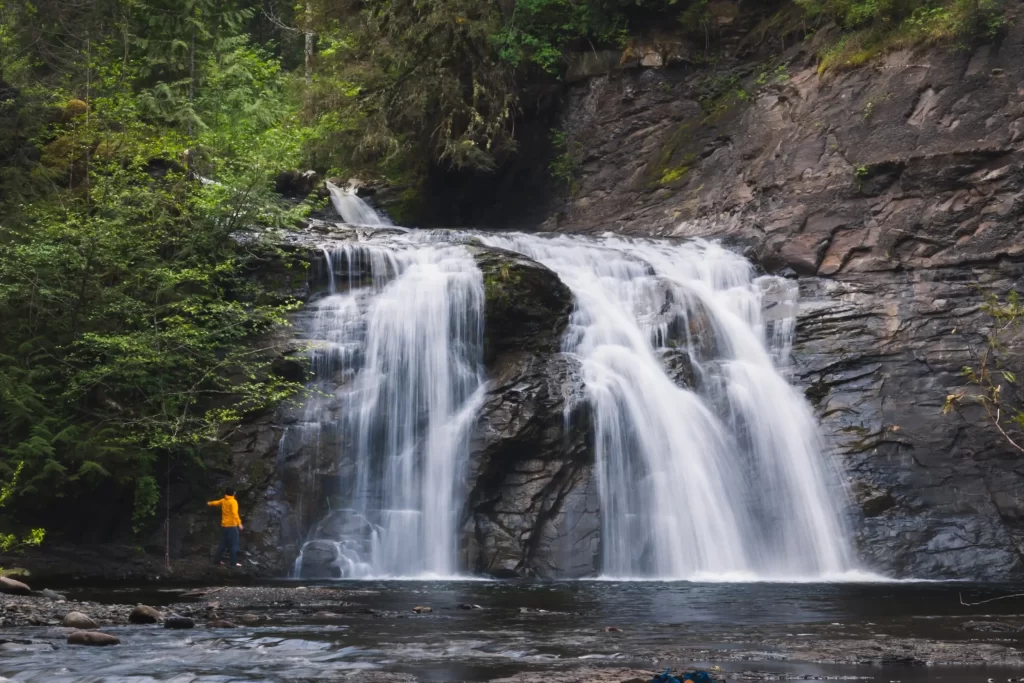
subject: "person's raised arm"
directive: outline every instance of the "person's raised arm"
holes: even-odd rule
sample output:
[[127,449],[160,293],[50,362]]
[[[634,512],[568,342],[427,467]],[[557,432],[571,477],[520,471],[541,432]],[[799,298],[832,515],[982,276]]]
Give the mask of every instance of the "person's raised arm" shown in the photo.
[[223,499],[218,499],[220,500],[211,501],[207,503],[209,507],[210,506],[220,507],[223,503]]

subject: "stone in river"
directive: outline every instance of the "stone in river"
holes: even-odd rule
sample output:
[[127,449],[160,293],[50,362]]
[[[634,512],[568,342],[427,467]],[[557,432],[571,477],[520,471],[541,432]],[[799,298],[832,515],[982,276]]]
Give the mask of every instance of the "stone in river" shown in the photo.
[[66,597],[61,594],[49,589],[44,589],[38,593],[40,596],[48,599],[54,601],[66,601]]
[[163,615],[160,611],[145,605],[139,604],[134,607],[129,616],[129,622],[133,624],[150,624],[157,623],[163,619]]
[[164,627],[168,629],[189,629],[194,628],[195,624],[194,620],[190,618],[174,614],[172,614],[167,616],[164,622]]
[[237,628],[236,624],[226,620],[221,620],[219,619],[211,621],[206,624],[207,628],[226,629],[233,628]]
[[62,626],[83,630],[97,629],[98,625],[94,620],[87,615],[78,611],[71,611],[66,614],[62,621]]
[[115,636],[96,631],[75,631],[68,636],[67,643],[73,645],[101,646],[120,645],[120,640]]
[[416,614],[431,613],[433,609],[429,606],[417,606],[412,609]]

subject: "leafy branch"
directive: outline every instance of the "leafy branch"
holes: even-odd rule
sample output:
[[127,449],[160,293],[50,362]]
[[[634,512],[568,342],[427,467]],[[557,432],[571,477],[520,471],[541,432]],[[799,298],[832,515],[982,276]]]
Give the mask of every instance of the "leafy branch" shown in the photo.
[[945,415],[967,402],[982,406],[990,422],[1009,445],[1019,452],[1024,453],[1024,439],[1015,433],[1024,429],[1024,394],[1011,367],[1018,364],[1016,344],[1020,339],[1021,325],[1024,320],[1024,303],[1017,292],[1011,292],[1003,301],[992,294],[980,308],[990,318],[990,326],[985,338],[985,345],[980,354],[972,345],[968,346],[973,362],[961,370],[961,374],[973,390],[961,389],[947,395],[943,410]]
[[[7,552],[30,546],[39,546],[45,538],[45,530],[41,528],[32,528],[28,535],[20,538],[14,533],[0,533],[0,552]],[[21,472],[24,466],[24,462],[19,462],[15,469],[10,481],[5,484],[0,485],[0,509],[4,508],[10,498],[14,495]]]

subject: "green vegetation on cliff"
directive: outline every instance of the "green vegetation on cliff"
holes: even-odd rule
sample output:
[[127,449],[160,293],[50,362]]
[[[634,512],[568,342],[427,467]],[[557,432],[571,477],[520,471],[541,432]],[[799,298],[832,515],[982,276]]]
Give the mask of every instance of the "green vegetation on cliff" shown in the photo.
[[845,32],[822,56],[820,67],[822,71],[862,67],[884,53],[897,49],[942,43],[952,44],[972,42],[980,38],[993,38],[1005,22],[1005,0],[795,0],[810,20],[823,19],[836,22]]
[[251,276],[260,263],[277,256],[265,229],[293,225],[297,210],[284,204],[271,192],[274,171],[299,159],[303,137],[279,62],[249,39],[242,27],[253,12],[223,2],[29,3],[1,2],[0,73],[3,79],[0,124],[7,134],[0,178],[0,321],[0,480],[18,479],[10,504],[47,521],[85,510],[97,496],[123,503],[138,529],[153,515],[160,491],[156,478],[172,461],[201,465],[223,430],[242,415],[279,401],[296,387],[268,371],[269,360],[253,341],[284,321],[293,304]]

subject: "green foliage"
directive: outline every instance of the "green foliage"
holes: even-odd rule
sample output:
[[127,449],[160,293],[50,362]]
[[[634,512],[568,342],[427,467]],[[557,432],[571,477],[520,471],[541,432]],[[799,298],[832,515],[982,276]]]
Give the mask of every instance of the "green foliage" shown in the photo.
[[966,404],[981,405],[990,423],[1014,450],[1024,453],[1024,388],[1016,378],[1021,371],[1020,349],[1024,319],[1024,300],[1016,291],[1012,291],[1002,298],[990,293],[980,310],[986,315],[983,346],[979,349],[967,344],[973,362],[962,369],[961,373],[968,386],[948,394],[942,413],[947,414]]
[[[274,375],[256,340],[285,322],[295,303],[251,275],[264,264],[289,260],[276,246],[275,230],[291,227],[304,209],[284,204],[272,191],[274,173],[299,162],[309,131],[299,124],[289,80],[274,57],[237,32],[248,13],[223,2],[132,3],[138,23],[128,23],[119,11],[104,15],[100,6],[83,18],[83,35],[66,34],[61,42],[70,51],[49,65],[42,60],[28,70],[9,69],[11,52],[0,54],[2,74],[21,74],[20,95],[7,106],[37,122],[25,135],[39,151],[35,164],[17,171],[32,181],[0,198],[0,317],[6,324],[0,343],[0,476],[12,477],[10,462],[19,462],[15,503],[43,515],[53,500],[75,501],[100,490],[127,493],[133,503],[132,524],[139,531],[153,514],[160,494],[154,472],[167,460],[202,465],[232,422],[290,396],[298,387]],[[46,20],[26,11],[7,14],[6,37],[27,51]]]
[[582,37],[599,44],[622,44],[626,36],[626,19],[616,2],[557,0],[518,0],[515,5],[510,18],[493,37],[502,59],[515,67],[531,62],[549,75],[560,76],[564,67],[565,48]]
[[579,154],[579,143],[571,141],[566,131],[554,130],[551,136],[551,143],[554,156],[549,163],[549,171],[556,182],[574,192],[581,170],[577,158]]
[[836,20],[847,32],[836,43],[823,53],[820,64],[820,71],[859,68],[888,51],[925,44],[948,43],[965,43],[980,39],[992,39],[1005,25],[1005,0],[796,0],[809,17]]
[[316,77],[312,80],[308,103],[318,144],[332,151],[332,156],[345,161],[347,170],[371,166],[388,176],[421,175],[424,164],[440,163],[457,167],[492,168],[500,157],[514,150],[511,123],[517,97],[510,69],[498,59],[490,37],[500,28],[500,16],[495,6],[470,0],[369,0],[358,10],[345,12],[328,2],[315,15],[321,49]]
[[[0,552],[7,552],[28,546],[39,546],[45,538],[45,530],[41,528],[34,528],[29,531],[27,536],[20,537],[13,533],[6,533],[0,532]],[[0,484],[0,509],[4,508],[9,500],[14,494],[24,463],[19,462],[14,470],[10,480],[4,484]]]

